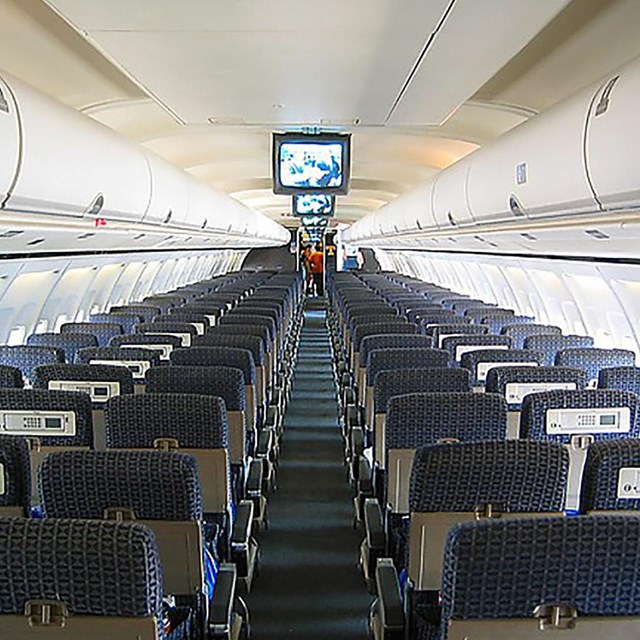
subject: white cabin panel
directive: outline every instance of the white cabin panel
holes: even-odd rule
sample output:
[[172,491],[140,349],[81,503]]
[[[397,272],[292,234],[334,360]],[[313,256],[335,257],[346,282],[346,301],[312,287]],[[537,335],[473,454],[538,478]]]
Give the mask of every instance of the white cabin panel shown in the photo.
[[20,132],[17,108],[11,91],[6,83],[0,77],[0,140],[2,140],[2,151],[0,155],[0,208],[5,200],[16,178],[19,167],[20,157]]

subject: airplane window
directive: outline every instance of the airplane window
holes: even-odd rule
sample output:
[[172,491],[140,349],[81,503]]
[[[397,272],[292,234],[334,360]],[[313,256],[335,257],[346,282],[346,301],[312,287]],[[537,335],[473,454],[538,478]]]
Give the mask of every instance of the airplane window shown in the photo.
[[20,325],[11,330],[7,343],[9,345],[19,345],[23,344],[25,339],[26,333],[26,328],[24,325]]
[[55,324],[54,332],[59,332],[61,328],[61,327],[64,323],[68,322],[68,317],[66,314],[62,314],[57,317]]
[[37,324],[34,331],[36,334],[41,333],[46,333],[48,328],[49,321],[46,319],[41,319]]

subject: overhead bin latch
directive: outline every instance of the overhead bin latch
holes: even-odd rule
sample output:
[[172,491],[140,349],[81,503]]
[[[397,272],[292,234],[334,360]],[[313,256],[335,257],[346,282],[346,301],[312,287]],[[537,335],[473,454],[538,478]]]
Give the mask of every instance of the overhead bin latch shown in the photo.
[[617,75],[608,82],[605,87],[598,103],[596,107],[595,114],[596,117],[604,114],[609,109],[610,98],[613,88],[621,76]]

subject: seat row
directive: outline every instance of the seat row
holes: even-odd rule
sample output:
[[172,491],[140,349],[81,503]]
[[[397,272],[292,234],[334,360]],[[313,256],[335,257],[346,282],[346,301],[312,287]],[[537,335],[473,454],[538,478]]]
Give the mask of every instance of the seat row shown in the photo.
[[[414,607],[410,591],[395,599],[389,597],[400,588],[389,572],[409,568],[411,590],[416,582],[416,567],[423,571],[428,555],[419,549],[412,565],[407,554],[412,547],[435,533],[413,530],[413,488],[426,477],[422,446],[436,450],[441,457],[460,450],[460,458],[451,458],[441,469],[456,466],[465,487],[480,477],[506,479],[505,487],[522,498],[530,489],[530,474],[512,475],[518,470],[517,451],[555,450],[566,462],[565,474],[554,479],[557,513],[580,513],[584,466],[592,441],[619,443],[621,438],[638,438],[637,394],[619,388],[637,390],[638,373],[633,352],[594,349],[592,340],[584,338],[585,349],[565,348],[564,337],[555,332],[535,331],[533,320],[484,306],[471,320],[459,312],[473,309],[476,304],[437,287],[386,273],[358,277],[337,275],[327,286],[331,302],[330,319],[337,386],[342,399],[346,457],[357,492],[355,502],[357,520],[363,519],[366,531],[359,559],[370,590],[381,593],[371,621],[376,637],[404,637],[405,618],[409,621],[410,637],[437,637],[450,627],[450,620],[439,625],[446,608],[437,606],[446,586],[431,574],[430,593]],[[560,351],[549,366],[546,354],[529,349],[513,349],[508,329]],[[469,488],[473,516],[505,513],[498,490],[493,501],[484,502]],[[453,483],[440,477],[421,495],[449,499],[460,501]],[[436,527],[441,543],[434,558],[442,558],[442,549],[454,515]],[[464,456],[464,446],[480,448],[475,468]],[[422,632],[415,627],[415,611],[427,612]],[[532,466],[553,477],[544,460],[548,451]],[[502,335],[493,334],[498,315],[506,317]],[[594,376],[599,378],[599,389],[587,389]],[[495,447],[497,458],[480,447]],[[396,629],[390,618],[403,623]]]
[[[266,493],[274,486],[282,413],[286,405],[301,316],[301,281],[296,275],[258,273],[217,279],[111,311],[115,315],[150,305],[161,311],[148,323],[158,329],[132,348],[123,333],[114,347],[84,347],[75,353],[76,364],[24,364],[16,353],[51,347],[33,346],[4,348],[4,378],[17,388],[0,389],[0,479],[1,515],[14,518],[0,524],[46,540],[48,548],[33,548],[34,555],[49,554],[54,564],[74,555],[60,532],[66,531],[76,545],[81,535],[91,544],[119,545],[121,540],[138,538],[137,550],[120,545],[121,559],[107,558],[95,572],[89,593],[82,597],[86,566],[58,583],[48,563],[31,576],[10,574],[18,597],[13,599],[16,638],[26,637],[30,628],[41,626],[45,634],[57,625],[72,629],[84,614],[101,618],[84,620],[76,633],[102,633],[105,638],[121,630],[124,637],[139,637],[232,638],[247,630],[249,614],[236,588],[236,581],[249,590],[258,564],[259,548],[254,536],[260,525],[266,525]],[[182,333],[172,322],[152,321],[194,304],[209,305],[217,295],[226,301],[211,327],[188,326],[187,336],[215,339],[207,346],[185,346]],[[76,562],[101,563],[103,553],[85,545],[78,549]],[[139,570],[162,568],[149,584]],[[117,593],[133,593],[136,597],[123,603]],[[20,388],[25,377],[34,388]],[[85,519],[103,520],[99,527]],[[127,618],[136,618],[129,630]]]

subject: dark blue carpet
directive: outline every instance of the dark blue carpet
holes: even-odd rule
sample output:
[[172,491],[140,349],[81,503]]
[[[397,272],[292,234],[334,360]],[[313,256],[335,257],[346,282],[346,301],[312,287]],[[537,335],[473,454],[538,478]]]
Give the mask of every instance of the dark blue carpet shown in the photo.
[[315,302],[315,310],[306,311],[292,396],[285,418],[285,433],[278,476],[278,492],[269,499],[269,529],[261,534],[262,561],[260,574],[248,599],[251,612],[253,640],[272,640],[290,638],[345,640],[364,640],[367,636],[366,617],[371,601],[356,565],[362,533],[354,531],[352,501],[342,460],[342,445],[337,419],[337,407],[332,376],[330,349],[324,314]]

